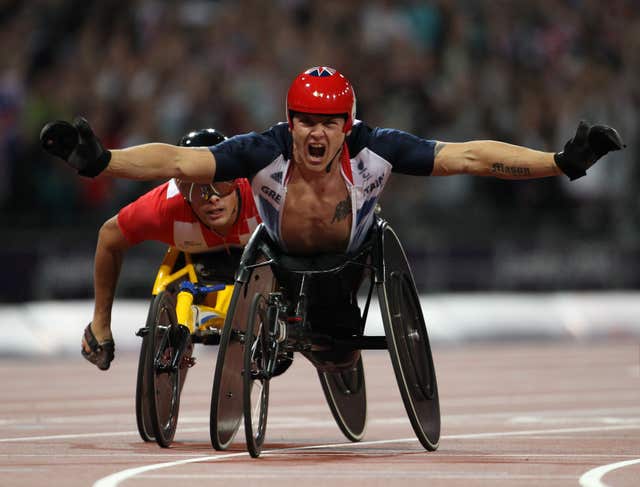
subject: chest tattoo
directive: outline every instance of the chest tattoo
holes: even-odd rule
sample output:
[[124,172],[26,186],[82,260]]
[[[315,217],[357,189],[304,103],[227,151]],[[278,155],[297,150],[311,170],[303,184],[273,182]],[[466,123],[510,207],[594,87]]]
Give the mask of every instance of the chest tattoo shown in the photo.
[[341,201],[337,204],[335,212],[333,218],[331,222],[332,223],[338,222],[345,219],[351,214],[352,208],[351,199],[348,194],[345,200]]

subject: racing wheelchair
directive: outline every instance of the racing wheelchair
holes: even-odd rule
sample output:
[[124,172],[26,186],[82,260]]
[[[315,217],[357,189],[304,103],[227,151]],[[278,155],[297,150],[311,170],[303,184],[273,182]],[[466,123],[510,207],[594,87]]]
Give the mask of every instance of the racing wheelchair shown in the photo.
[[[360,349],[388,349],[403,402],[415,434],[425,449],[432,451],[438,448],[440,432],[440,415],[437,382],[426,328],[412,274],[401,244],[392,228],[384,220],[377,218],[366,242],[358,253],[349,256],[331,254],[308,257],[295,257],[282,253],[261,224],[254,233],[242,256],[236,276],[236,282],[220,341],[212,392],[210,415],[210,434],[213,447],[222,451],[231,444],[243,419],[247,448],[253,458],[260,455],[267,427],[270,380],[282,373],[294,352],[301,352],[315,364],[324,394],[336,423],[348,440],[356,442],[363,438],[366,422],[366,396],[364,372]],[[333,312],[324,312],[313,295],[321,290],[340,288],[344,284],[354,290],[359,286],[367,290],[362,314],[341,296]],[[383,337],[364,336],[363,332],[374,287],[377,291],[385,333]]]
[[241,254],[239,249],[221,259],[212,258],[212,254],[191,254],[169,247],[158,270],[152,292],[152,299],[146,323],[136,334],[142,338],[138,367],[135,406],[138,431],[144,441],[156,441],[161,447],[170,447],[176,431],[181,393],[189,368],[195,364],[195,359],[192,355],[194,343],[217,346],[233,289],[233,275]]

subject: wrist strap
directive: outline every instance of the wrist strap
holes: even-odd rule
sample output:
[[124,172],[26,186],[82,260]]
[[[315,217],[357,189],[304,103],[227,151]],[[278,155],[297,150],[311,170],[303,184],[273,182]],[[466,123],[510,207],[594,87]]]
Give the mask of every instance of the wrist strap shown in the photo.
[[565,156],[564,152],[554,153],[554,160],[557,166],[562,170],[564,174],[568,176],[571,181],[577,179],[586,175],[586,169],[570,162]]
[[111,151],[105,149],[96,160],[83,169],[78,171],[79,175],[92,178],[100,174],[108,165],[111,159]]

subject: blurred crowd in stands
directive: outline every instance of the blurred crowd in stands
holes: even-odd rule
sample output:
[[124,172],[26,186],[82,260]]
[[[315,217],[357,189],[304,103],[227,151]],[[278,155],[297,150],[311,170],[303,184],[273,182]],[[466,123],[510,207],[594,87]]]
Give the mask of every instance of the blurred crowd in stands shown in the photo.
[[357,116],[371,125],[399,128],[427,138],[449,141],[495,139],[557,152],[573,134],[580,119],[614,125],[630,147],[595,166],[586,178],[570,184],[565,177],[519,183],[462,176],[450,178],[393,178],[383,201],[383,212],[397,228],[415,255],[428,248],[431,256],[458,251],[472,260],[476,249],[492,253],[494,259],[546,245],[566,246],[597,242],[600,254],[637,251],[640,243],[640,170],[637,164],[640,129],[640,9],[636,0],[428,0],[321,0],[237,0],[221,1],[108,0],[4,0],[0,8],[0,229],[5,232],[81,229],[85,238],[94,239],[98,224],[153,185],[99,177],[93,180],[76,177],[66,166],[45,156],[39,147],[38,132],[46,121],[85,115],[107,147],[116,148],[151,141],[174,143],[189,129],[212,126],[230,135],[254,130],[258,132],[283,119],[287,86],[297,73],[312,65],[332,65],[347,75],[355,86],[358,101]]

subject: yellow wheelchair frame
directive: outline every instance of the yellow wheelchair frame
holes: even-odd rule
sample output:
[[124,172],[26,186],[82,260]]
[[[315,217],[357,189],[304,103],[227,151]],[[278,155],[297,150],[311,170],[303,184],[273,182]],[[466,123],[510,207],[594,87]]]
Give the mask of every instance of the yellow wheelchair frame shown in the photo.
[[181,391],[189,368],[196,363],[192,355],[194,342],[213,346],[218,344],[235,285],[223,283],[215,284],[199,278],[193,256],[174,247],[169,247],[158,270],[152,290],[152,298],[146,325],[136,333],[143,339],[140,352],[136,390],[136,421],[141,438],[145,441],[156,441],[161,447],[169,447],[173,440],[177,424]]
[[[176,311],[178,323],[187,327],[192,335],[205,335],[215,330],[219,332],[222,328],[224,323],[233,291],[234,284],[228,284],[221,290],[209,293],[202,304],[193,305],[195,295],[187,290],[182,290],[177,294]],[[193,262],[191,254],[181,251],[174,247],[169,247],[158,270],[152,292],[154,296],[165,290],[172,283],[182,280],[186,276],[191,283],[199,284],[198,277]],[[184,256],[185,266],[175,270],[176,263],[181,254]]]

